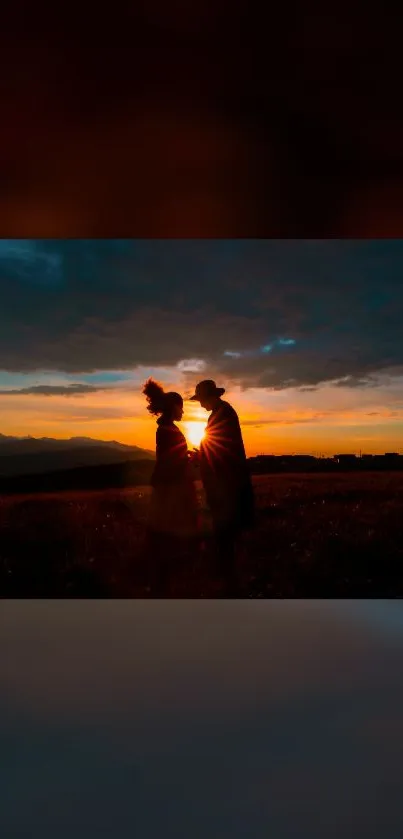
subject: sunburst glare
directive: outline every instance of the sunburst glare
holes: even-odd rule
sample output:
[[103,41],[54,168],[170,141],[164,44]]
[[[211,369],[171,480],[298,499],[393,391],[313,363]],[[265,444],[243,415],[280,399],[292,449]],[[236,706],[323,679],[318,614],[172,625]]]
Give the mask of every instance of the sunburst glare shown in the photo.
[[206,427],[206,423],[198,421],[190,421],[183,423],[184,428],[184,432],[187,440],[190,445],[197,447],[199,446],[204,436]]

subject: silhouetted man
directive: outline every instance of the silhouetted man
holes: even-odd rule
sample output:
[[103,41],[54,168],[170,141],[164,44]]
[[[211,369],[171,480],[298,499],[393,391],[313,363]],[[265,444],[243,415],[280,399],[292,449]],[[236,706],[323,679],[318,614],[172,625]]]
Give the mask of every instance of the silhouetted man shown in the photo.
[[226,389],[217,387],[213,380],[205,380],[197,384],[192,400],[200,402],[201,406],[211,413],[207,423],[205,436],[200,446],[199,458],[202,481],[211,513],[221,573],[226,577],[230,589],[234,594],[236,588],[235,565],[235,543],[238,533],[252,526],[254,515],[254,502],[252,485],[245,452],[238,415],[231,405],[221,399]]

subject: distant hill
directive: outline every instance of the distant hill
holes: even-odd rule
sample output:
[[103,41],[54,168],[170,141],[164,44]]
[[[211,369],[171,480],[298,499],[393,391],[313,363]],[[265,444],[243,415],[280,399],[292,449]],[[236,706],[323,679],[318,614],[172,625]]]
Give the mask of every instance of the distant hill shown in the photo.
[[[155,453],[136,446],[130,446],[114,441],[103,441],[80,437],[61,440],[50,438],[25,438],[9,437],[0,434],[0,493],[15,493],[52,492],[64,490],[85,490],[115,488],[149,484],[155,461]],[[346,454],[328,458],[318,458],[307,455],[260,455],[247,459],[251,475],[263,475],[276,473],[366,471],[390,471],[403,470],[403,457],[397,453],[386,453],[382,455],[364,455],[360,458]]]
[[137,446],[126,445],[115,441],[105,441],[84,437],[75,437],[65,440],[61,440],[50,438],[22,438],[0,435],[0,476],[6,477],[38,474],[82,467],[112,464],[117,464],[130,461],[145,460],[154,461],[155,453]]

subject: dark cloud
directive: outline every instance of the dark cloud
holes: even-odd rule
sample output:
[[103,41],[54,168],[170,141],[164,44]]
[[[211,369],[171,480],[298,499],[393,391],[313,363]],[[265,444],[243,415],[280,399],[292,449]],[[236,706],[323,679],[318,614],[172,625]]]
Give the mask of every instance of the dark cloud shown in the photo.
[[337,380],[352,387],[371,384],[371,377],[383,370],[403,369],[403,344],[401,340],[403,241],[281,241],[277,240],[169,241],[114,240],[94,241],[39,241],[34,245],[20,240],[11,248],[6,241],[0,249],[2,302],[0,321],[0,367],[7,371],[60,370],[71,374],[130,369],[138,365],[152,367],[177,365],[185,359],[204,360],[204,371],[185,373],[191,384],[205,373],[242,387],[281,388],[292,386],[314,387],[321,382]]
[[40,385],[17,389],[0,390],[0,395],[34,395],[57,396],[65,396],[80,395],[108,389],[84,384],[73,384],[75,383],[63,386]]

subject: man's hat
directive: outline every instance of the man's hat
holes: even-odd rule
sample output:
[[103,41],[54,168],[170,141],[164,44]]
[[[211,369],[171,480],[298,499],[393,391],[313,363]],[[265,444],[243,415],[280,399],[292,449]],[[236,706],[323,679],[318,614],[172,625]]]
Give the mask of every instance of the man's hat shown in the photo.
[[212,380],[203,380],[197,384],[195,390],[195,394],[189,398],[192,401],[200,401],[206,398],[219,397],[223,395],[225,391],[225,388],[217,388],[216,383]]

